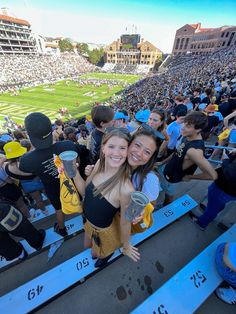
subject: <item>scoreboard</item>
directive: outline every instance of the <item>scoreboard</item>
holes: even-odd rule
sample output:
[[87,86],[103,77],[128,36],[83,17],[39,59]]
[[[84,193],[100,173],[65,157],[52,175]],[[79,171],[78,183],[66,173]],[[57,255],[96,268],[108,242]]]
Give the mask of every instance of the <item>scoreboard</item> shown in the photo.
[[137,46],[140,41],[140,36],[141,38],[140,34],[125,34],[121,35],[121,43],[124,45],[130,45],[134,48],[137,48]]

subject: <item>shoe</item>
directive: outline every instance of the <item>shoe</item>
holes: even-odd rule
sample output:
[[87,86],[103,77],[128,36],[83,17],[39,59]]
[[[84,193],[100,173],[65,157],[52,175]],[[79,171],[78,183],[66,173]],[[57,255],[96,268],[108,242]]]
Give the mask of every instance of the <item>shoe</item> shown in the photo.
[[224,302],[228,304],[235,305],[236,303],[236,289],[230,286],[231,287],[226,288],[222,288],[220,287],[215,290],[215,293],[218,298]]
[[41,210],[41,212],[46,216],[50,215],[49,214],[49,213],[48,209]]
[[206,205],[205,205],[202,203],[200,203],[199,206],[204,212],[206,209]]
[[190,211],[189,216],[190,218],[195,225],[202,231],[204,231],[206,228],[200,226],[198,222],[198,218],[200,217],[198,217],[194,214],[191,212]]
[[41,235],[42,239],[42,242],[40,246],[35,249],[38,251],[40,251],[42,249],[46,235],[46,234],[45,230],[41,229],[39,230],[38,230]]
[[34,219],[35,217],[35,209],[33,208],[32,207],[29,211],[30,217],[29,215],[28,219],[31,223]]
[[63,237],[67,236],[68,235],[66,227],[65,227],[61,229],[60,229],[58,224],[57,221],[54,225],[54,231]]
[[23,245],[21,245],[22,247],[22,252],[19,256],[18,259],[21,261],[25,261],[23,260],[27,259],[28,255],[27,251],[24,249]]
[[114,253],[113,253],[108,256],[102,259],[98,258],[99,259],[95,262],[94,266],[97,268],[102,268],[106,266],[109,260],[112,256]]

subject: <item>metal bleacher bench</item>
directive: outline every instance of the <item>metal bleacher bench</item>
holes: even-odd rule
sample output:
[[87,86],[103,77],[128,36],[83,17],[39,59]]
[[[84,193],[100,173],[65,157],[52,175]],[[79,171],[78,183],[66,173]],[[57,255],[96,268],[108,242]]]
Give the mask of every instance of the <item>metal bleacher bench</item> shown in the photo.
[[[98,270],[94,266],[94,262],[91,257],[90,249],[89,248],[45,273],[26,283],[6,294],[0,297],[0,313],[23,314],[35,309],[57,295],[87,276]],[[153,213],[154,225],[143,233],[133,235],[131,241],[133,245],[141,244],[145,240],[176,220],[197,206],[197,204],[189,195],[184,195],[168,205]],[[111,261],[122,255],[119,249],[112,256]]]
[[223,280],[217,272],[214,259],[217,246],[221,243],[236,241],[236,224],[219,237],[202,252],[154,293],[132,312],[132,314],[154,313],[167,314],[174,314],[178,313],[185,314],[193,314],[200,306],[220,284]]

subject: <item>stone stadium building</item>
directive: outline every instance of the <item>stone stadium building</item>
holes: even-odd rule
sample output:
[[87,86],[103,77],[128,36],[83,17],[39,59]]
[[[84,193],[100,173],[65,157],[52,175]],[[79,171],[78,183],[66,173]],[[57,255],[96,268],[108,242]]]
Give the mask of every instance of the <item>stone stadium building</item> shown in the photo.
[[36,41],[32,35],[31,26],[29,22],[25,20],[16,18],[9,15],[7,9],[1,9],[0,12],[0,54],[34,54],[38,53],[37,48]]
[[105,52],[104,59],[106,63],[107,68],[109,64],[112,66],[116,65],[120,65],[120,69],[123,66],[134,68],[139,65],[144,68],[144,67],[149,70],[154,68],[162,59],[162,52],[156,47],[148,41],[140,38],[142,37],[138,34],[123,34],[118,40],[113,42],[105,48]]
[[217,28],[202,28],[200,23],[195,24],[187,24],[177,30],[176,33],[173,47],[172,52],[173,55],[183,55],[187,53],[191,53],[196,55],[206,53],[212,52],[217,50],[236,45],[236,26],[224,26]]

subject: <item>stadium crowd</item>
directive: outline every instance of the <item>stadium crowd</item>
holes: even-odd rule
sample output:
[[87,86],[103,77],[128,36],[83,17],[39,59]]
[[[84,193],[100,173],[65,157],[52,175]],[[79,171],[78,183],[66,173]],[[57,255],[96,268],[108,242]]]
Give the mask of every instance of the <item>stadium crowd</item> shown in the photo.
[[30,87],[45,83],[55,83],[56,81],[78,76],[80,74],[89,72],[93,72],[96,68],[84,58],[82,56],[73,54],[66,53],[59,56],[55,55],[40,55],[18,56],[0,55],[0,62],[1,73],[0,78],[0,94],[7,91],[16,91],[24,87]]
[[[236,201],[236,126],[236,49],[229,49],[205,56],[188,57],[184,63],[172,63],[166,72],[146,78],[127,88],[118,100],[110,106],[97,104],[92,108],[91,115],[76,121],[57,121],[52,125],[48,117],[40,113],[31,113],[25,119],[24,129],[1,134],[0,141],[1,158],[0,189],[1,202],[0,254],[8,260],[18,257],[25,260],[27,253],[23,247],[8,235],[11,234],[23,237],[37,250],[41,250],[45,236],[45,230],[36,230],[30,222],[35,213],[31,208],[39,208],[47,216],[47,211],[41,192],[45,193],[55,209],[57,220],[54,225],[54,231],[67,237],[60,195],[60,181],[58,176],[67,171],[60,165],[58,170],[54,163],[54,156],[68,150],[77,152],[79,159],[73,182],[77,189],[79,200],[83,200],[83,211],[85,235],[84,245],[91,248],[91,254],[95,260],[95,267],[104,267],[116,249],[121,247],[123,254],[135,261],[140,260],[140,252],[129,242],[131,233],[144,232],[150,225],[150,221],[143,227],[145,215],[151,215],[162,188],[165,194],[164,205],[171,203],[176,195],[176,188],[182,181],[197,180],[211,180],[207,194],[208,204],[201,216],[189,215],[195,226],[204,231],[230,201]],[[230,286],[217,291],[219,297],[231,304],[236,303],[236,243],[229,243],[222,246],[217,254],[219,271]],[[144,193],[149,203],[140,215],[129,218],[127,212],[131,195],[135,190]],[[69,65],[69,57],[64,56],[67,66],[55,73],[47,66],[45,77],[49,79],[61,78],[71,72],[75,75],[82,70]],[[215,141],[224,146],[221,152],[212,151],[210,161],[214,157],[218,165],[215,169],[206,157],[205,140],[210,142]],[[43,62],[30,75],[24,71],[12,82],[19,85],[25,77],[32,81],[39,81],[40,73],[44,68]],[[9,212],[17,218],[12,226],[7,222]],[[223,257],[228,276],[219,265]],[[198,167],[200,172],[195,173]]]

